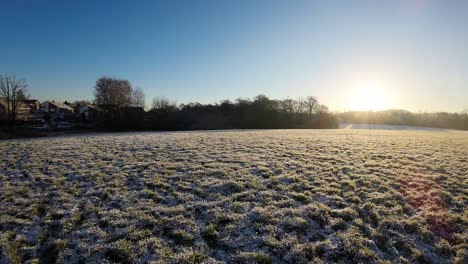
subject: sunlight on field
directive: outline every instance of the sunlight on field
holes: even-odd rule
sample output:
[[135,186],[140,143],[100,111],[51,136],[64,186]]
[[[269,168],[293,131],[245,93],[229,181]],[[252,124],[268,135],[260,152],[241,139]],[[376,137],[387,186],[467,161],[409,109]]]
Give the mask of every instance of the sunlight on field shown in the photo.
[[0,229],[0,262],[87,263],[137,263],[146,262],[169,263],[321,263],[352,261],[358,263],[381,262],[385,261],[407,263],[424,262],[441,263],[462,262],[466,259],[467,221],[465,215],[467,198],[468,134],[460,132],[434,132],[359,130],[290,130],[104,134],[42,139],[5,141],[0,144]]

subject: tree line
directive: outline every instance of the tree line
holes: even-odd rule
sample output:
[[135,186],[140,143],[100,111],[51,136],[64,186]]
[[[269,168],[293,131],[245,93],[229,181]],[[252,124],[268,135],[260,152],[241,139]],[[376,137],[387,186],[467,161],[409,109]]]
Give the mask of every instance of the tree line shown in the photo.
[[273,100],[264,95],[259,95],[252,99],[240,98],[233,102],[225,100],[215,104],[203,104],[196,102],[177,105],[175,101],[160,97],[153,98],[149,111],[139,116],[127,113],[130,107],[144,107],[145,95],[141,89],[134,89],[128,80],[105,77],[101,77],[96,82],[94,89],[94,102],[98,105],[113,109],[119,113],[106,122],[102,123],[106,128],[124,129],[171,130],[236,129],[297,128],[334,128],[338,127],[337,119],[329,112],[327,107],[319,103],[316,97],[311,96],[295,100],[291,99]]
[[[144,119],[139,122],[139,126],[145,129],[167,130],[212,129],[258,128],[262,129],[271,128],[337,128],[340,122],[419,126],[468,130],[468,112],[460,113],[448,113],[444,112],[432,113],[414,113],[402,110],[348,112],[331,114],[327,107],[319,103],[316,97],[310,96],[305,98],[276,100],[263,95],[259,95],[252,99],[240,98],[234,101],[225,100],[215,104],[190,103],[177,105],[175,101],[160,97],[153,98],[151,106]],[[131,89],[130,81],[103,77],[97,80],[95,88],[95,102],[99,104],[118,104],[122,106],[135,106],[140,107],[144,106],[145,96],[141,89]]]
[[337,128],[338,124],[337,119],[328,110],[325,106],[320,104],[315,97],[310,96],[304,99],[292,100],[294,99],[275,100],[271,99],[264,95],[259,95],[251,99],[240,98],[234,101],[225,100],[215,104],[208,104],[192,103],[177,105],[169,100],[164,98],[157,98],[153,99],[152,106],[147,115],[148,129],[165,130],[220,129],[266,129],[289,128]]
[[[76,101],[73,105],[78,106],[92,103],[101,107],[107,111],[106,119],[96,124],[96,128],[126,130],[189,130],[220,129],[256,129],[299,128],[337,128],[340,122],[421,126],[468,130],[468,113],[416,113],[400,110],[395,110],[372,112],[358,112],[332,113],[313,96],[296,99],[271,99],[265,95],[259,95],[253,98],[240,98],[234,101],[225,100],[212,104],[203,104],[196,102],[178,105],[175,101],[161,97],[153,98],[150,107],[145,111],[145,94],[141,88],[134,88],[128,80],[103,76],[98,79],[94,87],[94,102],[84,101]],[[24,79],[18,79],[14,76],[0,75],[0,99],[6,107],[7,122],[9,127],[14,127],[19,103],[28,98],[27,84]]]
[[444,128],[462,130],[468,130],[468,110],[461,113],[449,113],[445,112],[427,113],[415,113],[403,110],[388,110],[386,111],[366,111],[352,112],[338,113],[336,115],[340,122],[350,123],[373,124],[401,125],[410,126],[432,127],[439,128]]

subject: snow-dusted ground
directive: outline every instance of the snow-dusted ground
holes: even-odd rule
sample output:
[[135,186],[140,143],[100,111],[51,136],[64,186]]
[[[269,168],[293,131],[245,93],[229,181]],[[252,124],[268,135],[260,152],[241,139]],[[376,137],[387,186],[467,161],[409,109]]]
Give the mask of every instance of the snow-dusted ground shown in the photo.
[[0,262],[50,262],[193,263],[269,263],[348,262],[402,262],[467,263],[467,236],[468,137],[466,133],[445,132],[336,130],[286,130],[256,131],[241,131],[107,134],[85,135],[29,140],[0,141]]
[[450,129],[436,128],[427,127],[413,126],[394,125],[374,124],[359,124],[345,123],[341,123],[340,126],[341,129],[360,129],[381,130],[415,130],[417,131],[421,130],[428,131],[451,131]]

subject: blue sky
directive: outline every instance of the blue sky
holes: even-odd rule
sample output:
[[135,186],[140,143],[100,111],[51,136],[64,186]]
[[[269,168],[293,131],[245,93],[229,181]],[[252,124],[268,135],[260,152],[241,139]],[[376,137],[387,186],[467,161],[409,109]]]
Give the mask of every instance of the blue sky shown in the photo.
[[372,81],[385,96],[385,108],[400,108],[416,111],[461,111],[468,108],[468,0],[432,0],[288,1],[284,0],[190,1],[103,1],[1,0],[0,31],[2,35],[0,43],[0,73],[10,73],[27,80],[31,95],[42,100],[73,100],[93,98],[93,87],[97,78],[103,75],[127,79],[145,91],[148,102],[154,96],[164,96],[182,103],[193,101],[207,103],[252,96],[262,93],[274,98],[295,98],[314,94],[334,111],[351,110],[361,101],[355,98],[362,95],[361,83]]

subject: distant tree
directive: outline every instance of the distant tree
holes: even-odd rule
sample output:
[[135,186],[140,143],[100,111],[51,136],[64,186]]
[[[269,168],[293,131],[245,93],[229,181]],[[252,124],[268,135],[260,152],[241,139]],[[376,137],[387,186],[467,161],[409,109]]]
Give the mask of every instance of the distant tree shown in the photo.
[[221,112],[226,113],[224,114],[228,114],[234,111],[234,107],[233,103],[229,100],[222,100],[220,103]]
[[132,88],[130,82],[127,80],[113,78],[107,77],[100,77],[96,82],[94,96],[95,94],[95,103],[100,104],[112,105],[117,107],[128,106],[132,104]]
[[307,110],[306,110],[309,115],[312,115],[316,110],[319,105],[318,102],[317,98],[313,96],[308,96],[304,102]]
[[253,104],[257,109],[257,110],[270,111],[274,110],[276,105],[276,101],[272,100],[269,99],[266,95],[260,94],[261,95],[257,95],[254,99]]
[[72,105],[77,106],[81,106],[90,105],[91,103],[90,101],[86,100],[77,100],[73,102]]
[[294,111],[294,113],[298,114],[302,114],[307,113],[307,105],[305,99],[301,98],[297,99],[299,100],[294,101],[293,105]]
[[136,107],[140,107],[145,108],[145,95],[142,89],[138,87],[137,88],[133,90],[132,95],[132,106]]
[[238,108],[243,108],[250,105],[252,102],[253,101],[248,98],[239,98],[235,100],[235,102]]
[[329,110],[327,106],[321,104],[317,104],[316,109],[316,113],[321,114],[328,114],[329,112]]
[[162,97],[155,97],[157,98],[153,98],[152,103],[151,110],[154,111],[168,111],[177,109],[176,103],[171,101],[166,98]]
[[285,100],[281,100],[279,104],[280,106],[280,110],[283,112],[290,114],[294,114],[294,100],[290,99],[283,99]]
[[403,110],[388,110],[384,111],[377,111],[347,112],[336,114],[341,122],[350,123],[380,124],[393,125],[419,126],[428,127],[444,128],[468,130],[468,115],[463,113],[448,113],[444,112],[430,113],[419,112],[415,113]]
[[460,116],[460,122],[459,120],[460,125],[459,126],[461,129],[468,130],[468,109],[464,109],[466,110],[463,110]]
[[338,123],[336,117],[328,112],[327,108],[314,101],[312,105],[313,113],[309,115],[308,110],[309,98],[297,100],[289,99],[281,100],[273,100],[264,95],[258,95],[252,99],[246,98],[240,98],[233,102],[226,100],[220,102],[216,104],[203,104],[196,102],[187,103],[177,106],[175,102],[163,97],[159,97],[153,98],[150,110],[145,116],[144,120],[136,126],[134,125],[129,125],[122,120],[118,120],[110,125],[113,127],[131,127],[131,129],[180,130],[205,129],[233,129],[237,128],[246,129],[309,128],[336,128]]
[[263,94],[260,94],[254,97],[254,102],[262,104],[268,104],[268,103],[270,100],[267,96]]
[[25,98],[25,94],[27,94],[27,85],[25,79],[18,79],[14,76],[6,75],[0,75],[0,97],[3,97],[4,102],[5,100],[7,117],[10,128],[13,128],[14,126],[20,102]]
[[17,95],[18,101],[23,101],[28,99],[29,97],[29,93],[28,95],[27,91],[19,90]]

